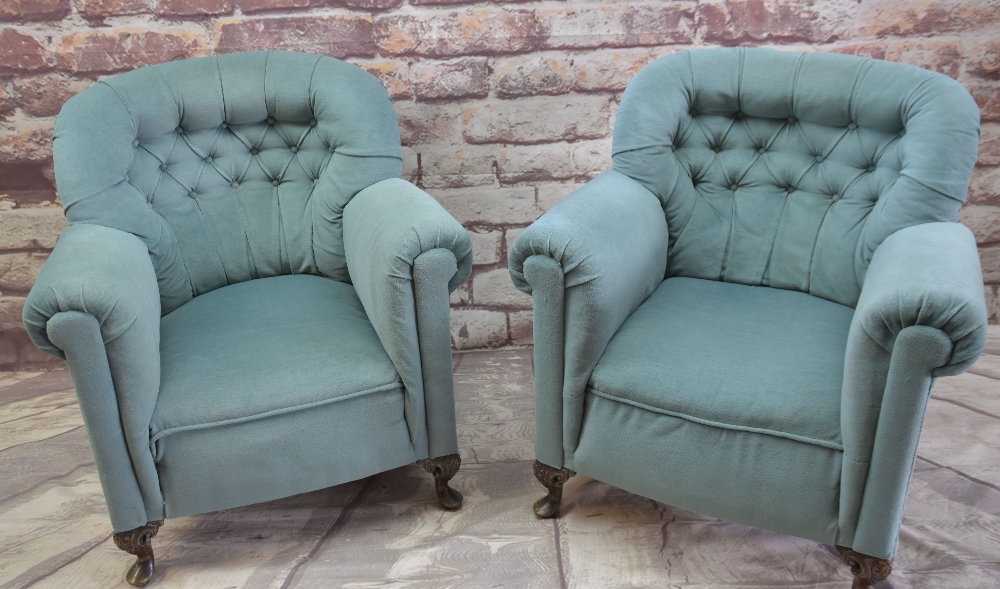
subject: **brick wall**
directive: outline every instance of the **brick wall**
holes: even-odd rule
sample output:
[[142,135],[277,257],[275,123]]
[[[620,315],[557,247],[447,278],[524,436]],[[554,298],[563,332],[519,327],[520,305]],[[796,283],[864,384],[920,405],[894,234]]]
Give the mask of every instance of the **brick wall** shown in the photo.
[[404,175],[436,196],[469,230],[475,246],[474,276],[453,295],[453,341],[459,349],[530,344],[531,323],[530,298],[513,289],[506,271],[507,252],[518,233],[554,203],[609,166],[610,132],[622,89],[638,69],[656,57],[690,46],[757,44],[852,53],[911,63],[946,73],[965,83],[981,104],[984,124],[980,159],[962,220],[974,230],[980,242],[992,322],[1000,316],[1000,0],[751,0],[593,1],[345,0],[0,0],[0,361],[0,365],[29,364],[45,358],[29,345],[19,322],[23,299],[63,224],[52,182],[51,137],[54,116],[67,98],[103,76],[160,61],[242,50],[280,48],[322,53],[348,59],[380,77],[394,99],[405,147]]

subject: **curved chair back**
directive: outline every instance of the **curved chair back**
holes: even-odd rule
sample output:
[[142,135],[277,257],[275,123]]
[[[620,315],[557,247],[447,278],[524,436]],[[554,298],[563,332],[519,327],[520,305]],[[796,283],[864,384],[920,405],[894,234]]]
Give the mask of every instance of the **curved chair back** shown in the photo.
[[906,65],[837,54],[784,52],[766,49],[731,48],[686,51],[664,57],[645,67],[626,88],[615,126],[613,149],[614,168],[640,182],[661,200],[668,223],[670,251],[666,276],[685,276],[802,291],[854,307],[873,251],[885,238],[903,227],[926,222],[956,220],[965,198],[978,147],[979,110],[967,90],[944,75]]
[[401,154],[398,127],[390,99],[381,84],[364,70],[329,57],[272,51],[192,59],[150,66],[106,79],[68,101],[57,119],[54,146],[57,187],[69,222],[99,224],[131,233],[146,242],[156,270],[164,315],[195,296],[223,286],[255,278],[294,273],[317,274],[348,281],[342,234],[342,209],[358,191],[380,180],[401,176]]

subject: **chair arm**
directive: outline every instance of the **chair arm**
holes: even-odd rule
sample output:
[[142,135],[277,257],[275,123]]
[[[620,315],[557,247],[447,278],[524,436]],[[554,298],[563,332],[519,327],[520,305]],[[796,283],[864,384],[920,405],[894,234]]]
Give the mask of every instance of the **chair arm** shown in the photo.
[[160,302],[156,276],[145,244],[134,235],[99,225],[73,224],[64,231],[29,294],[22,314],[27,331],[39,348],[67,360],[97,463],[113,524],[118,531],[134,528],[163,513],[156,474],[148,444],[149,424],[158,394],[160,373],[159,350]]
[[668,231],[660,201],[639,183],[618,172],[608,170],[556,205],[517,238],[509,262],[510,275],[516,287],[534,296],[537,444],[538,459],[554,467],[571,467],[582,421],[584,389],[589,376],[610,340],[627,318],[663,281],[667,263]]
[[470,276],[472,263],[472,246],[467,232],[440,204],[424,191],[401,179],[388,179],[360,191],[344,209],[344,245],[350,277],[369,318],[408,391],[404,406],[412,441],[419,458],[454,453],[456,447],[454,421],[454,397],[448,323],[448,294]]

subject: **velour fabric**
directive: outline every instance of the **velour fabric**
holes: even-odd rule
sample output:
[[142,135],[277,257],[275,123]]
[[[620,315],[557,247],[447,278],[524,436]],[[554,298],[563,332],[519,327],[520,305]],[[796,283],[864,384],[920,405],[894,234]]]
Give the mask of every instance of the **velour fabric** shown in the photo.
[[800,290],[850,306],[855,305],[869,260],[881,242],[898,229],[919,223],[956,220],[966,194],[979,143],[978,108],[963,86],[944,75],[907,65],[821,52],[801,53],[762,49],[732,48],[680,52],[655,61],[638,73],[625,91],[614,129],[613,168],[639,181],[662,201],[671,234],[669,276],[684,276]]
[[[510,272],[516,286],[526,292],[532,292],[532,286],[524,280],[524,261],[534,256],[547,256],[561,265],[564,275],[564,313],[573,320],[564,322],[565,371],[562,380],[564,462],[569,463],[577,442],[582,418],[585,387],[590,374],[611,338],[623,322],[653,291],[661,282],[667,254],[667,228],[657,199],[639,184],[617,172],[609,171],[602,174],[557,204],[516,239],[510,261]],[[536,370],[550,370],[551,366],[536,366]]]
[[[628,318],[610,342],[592,374],[589,386],[595,393],[659,413],[717,427],[761,433],[841,450],[840,404],[846,343],[853,309],[800,292],[680,277],[668,279]],[[705,469],[719,468],[706,464]]]
[[837,513],[842,451],[756,432],[721,428],[650,411],[589,392],[586,399],[586,418],[575,455],[575,470],[582,474],[667,504],[732,521],[833,544],[837,536]]
[[259,279],[227,286],[198,297],[162,318],[161,330],[161,385],[150,427],[152,445],[179,430],[208,428],[236,420],[264,419],[276,412],[303,410],[347,396],[402,388],[402,384],[351,285],[330,279],[311,275],[291,275]]
[[299,411],[280,413],[259,421],[234,423],[210,428],[181,431],[161,439],[157,460],[164,497],[164,516],[170,518],[241,506],[341,484],[405,465],[415,461],[403,412],[403,395],[400,387],[361,395],[337,397],[334,402]]
[[[144,503],[109,506],[110,512],[130,514],[114,516],[118,522],[138,511],[159,513],[162,503],[156,472],[149,450],[149,425],[159,390],[159,370],[160,301],[154,269],[143,243],[133,235],[108,227],[81,223],[71,225],[64,231],[42,269],[26,300],[23,312],[25,326],[34,343],[46,351],[64,357],[64,348],[76,333],[83,341],[76,346],[78,362],[69,365],[78,391],[87,390],[87,395],[79,395],[81,402],[98,404],[84,413],[103,412],[106,403],[117,403],[123,433]],[[66,331],[59,343],[50,339],[48,323],[52,317],[69,310],[89,314],[97,320],[106,354],[79,352],[79,348],[93,342],[86,330]],[[109,370],[114,389],[108,390],[105,370]],[[126,472],[123,465],[115,473]],[[109,455],[117,451],[109,447]]]
[[[116,531],[126,531],[152,520],[281,497],[370,475],[417,459],[457,452],[448,315],[448,294],[470,275],[472,255],[468,234],[432,198],[399,179],[402,157],[397,120],[385,87],[363,69],[329,57],[277,51],[262,51],[174,61],[108,77],[67,101],[57,119],[53,145],[57,186],[69,224],[27,298],[23,318],[33,341],[43,350],[68,360]],[[360,236],[369,231],[380,239],[355,251],[348,267],[345,213]],[[356,208],[348,204],[370,186]]]
[[[374,184],[359,193],[344,210],[344,232],[345,250],[353,284],[385,349],[388,353],[407,390],[406,405],[407,421],[412,424],[425,424],[425,383],[421,373],[421,345],[418,333],[418,313],[424,312],[445,320],[444,309],[431,300],[417,301],[414,292],[414,260],[432,250],[442,250],[454,259],[455,269],[447,282],[449,290],[457,287],[471,272],[472,256],[471,241],[463,227],[430,195],[402,179],[391,179]],[[416,453],[421,457],[428,452],[426,435],[415,428],[411,433]],[[435,390],[434,394],[453,398],[453,392]],[[451,371],[449,358],[447,373],[450,381]],[[417,304],[426,303],[418,312]]]
[[401,164],[398,128],[389,97],[380,83],[363,69],[328,57],[272,51],[265,51],[177,61],[146,67],[106,79],[69,100],[58,117],[54,138],[57,183],[68,221],[105,225],[137,235],[148,247],[159,281],[164,313],[169,312],[193,297],[228,284],[256,278],[293,273],[320,274],[344,281],[348,279],[342,236],[342,209],[358,191],[377,181],[400,176]]
[[846,55],[730,48],[682,51],[649,63],[627,86],[616,121],[612,148],[613,172],[606,172],[542,216],[517,239],[509,260],[513,284],[534,297],[537,458],[547,465],[572,469],[653,498],[715,516],[850,547],[881,558],[893,557],[927,397],[935,376],[957,374],[972,364],[985,346],[986,314],[981,268],[973,235],[956,221],[967,192],[978,145],[979,112],[968,91],[949,77],[910,66]]

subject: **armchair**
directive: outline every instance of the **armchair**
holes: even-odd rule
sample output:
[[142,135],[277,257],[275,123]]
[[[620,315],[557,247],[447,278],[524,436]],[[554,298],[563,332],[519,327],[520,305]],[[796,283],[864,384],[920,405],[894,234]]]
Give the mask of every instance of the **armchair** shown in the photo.
[[842,55],[737,48],[685,51],[657,60],[639,72],[624,93],[614,132],[613,167],[552,208],[517,238],[509,261],[514,285],[533,296],[537,426],[535,474],[549,492],[534,505],[538,517],[557,516],[564,481],[577,472],[672,505],[837,546],[855,576],[854,588],[868,587],[889,575],[927,399],[935,376],[959,373],[974,362],[986,343],[986,314],[979,257],[971,231],[955,222],[966,194],[978,144],[978,109],[966,90],[948,77],[910,66]]
[[463,497],[447,484],[458,469],[448,317],[450,292],[471,273],[471,245],[465,230],[430,196],[400,179],[401,155],[397,123],[388,95],[377,80],[359,68],[328,57],[268,51],[164,63],[106,79],[68,101],[57,119],[54,148],[57,183],[69,224],[27,298],[23,320],[34,342],[69,365],[119,547],[138,556],[125,578],[135,586],[149,582],[154,568],[151,540],[164,519],[240,506],[332,486],[418,461],[434,476],[441,506],[457,510]]

